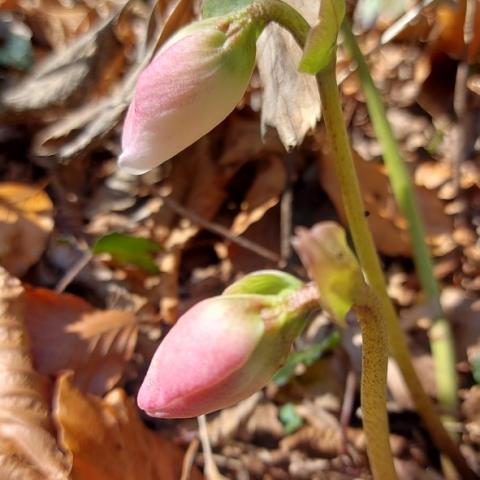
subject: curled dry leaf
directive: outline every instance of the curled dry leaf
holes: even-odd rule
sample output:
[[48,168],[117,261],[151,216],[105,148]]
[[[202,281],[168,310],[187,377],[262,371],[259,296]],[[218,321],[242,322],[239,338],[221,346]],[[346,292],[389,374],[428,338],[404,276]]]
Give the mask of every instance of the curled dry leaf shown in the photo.
[[34,187],[19,183],[0,183],[0,264],[4,267],[13,275],[20,277],[38,260],[46,248],[48,237],[53,228],[53,204],[45,192]]
[[[113,390],[103,399],[90,395],[86,396],[72,384],[72,374],[66,373],[59,378],[56,386],[54,416],[59,432],[60,440],[64,448],[71,452],[73,460],[72,477],[77,480],[103,480],[107,479],[124,480],[140,479],[145,480],[178,480],[181,475],[183,453],[171,443],[146,428],[138,416],[137,410],[122,389]],[[193,480],[201,480],[202,476],[194,468],[190,477]]]
[[138,329],[135,317],[132,313],[118,310],[97,311],[84,300],[69,294],[59,294],[47,289],[29,287],[26,291],[27,300],[25,318],[26,326],[31,335],[33,355],[36,367],[41,374],[55,375],[62,370],[70,369],[74,371],[74,382],[83,391],[98,394],[102,394],[111,389],[118,381],[126,364],[130,360],[136,344]]
[[246,231],[250,225],[260,220],[269,209],[278,204],[281,195],[285,187],[286,181],[286,171],[280,158],[276,156],[271,156],[266,162],[259,164],[258,172],[240,207],[241,210],[236,217],[231,228],[232,233],[236,235],[240,235]]
[[[86,2],[68,5],[58,0],[41,0],[34,2],[14,1],[14,10],[23,16],[32,30],[35,39],[42,44],[47,44],[53,48],[64,47],[68,42],[89,29],[92,22],[98,18],[97,12],[86,4]],[[108,1],[103,3],[106,8],[111,7]]]
[[111,90],[110,94],[100,99],[95,99],[68,113],[65,117],[58,120],[39,132],[34,138],[32,148],[33,153],[39,157],[51,157],[56,161],[68,162],[72,158],[95,145],[97,141],[109,133],[119,122],[123,113],[130,103],[137,78],[156,50],[168,37],[172,33],[193,18],[191,0],[177,0],[171,8],[172,2],[156,2],[156,8],[152,9],[152,13],[149,23],[148,33],[145,38],[145,43],[139,46],[140,53],[137,62],[133,64],[123,79]]
[[[354,160],[362,191],[363,198],[368,217],[368,222],[378,249],[384,254],[391,256],[411,256],[411,248],[406,221],[397,208],[393,195],[390,189],[388,177],[383,166],[373,161],[364,161],[359,155],[354,152]],[[450,238],[453,226],[452,219],[445,214],[443,202],[438,199],[434,192],[421,187],[416,187],[416,194],[427,234],[427,241],[431,246],[433,255],[441,256],[455,248],[455,242]],[[344,224],[346,224],[346,218],[343,209],[340,191],[335,173],[332,155],[325,151],[323,155],[319,156],[320,174],[320,179],[322,186],[328,194],[340,215]]]
[[[263,88],[262,109],[262,131],[268,126],[276,128],[283,144],[288,149],[300,144],[308,131],[315,126],[321,115],[321,104],[315,77],[310,75],[301,74],[296,70],[301,58],[301,50],[288,32],[274,24],[270,24],[259,39],[258,46],[257,62]],[[288,3],[299,10],[311,24],[315,23],[318,19],[320,0],[288,0]]]
[[132,0],[128,0],[113,14],[96,27],[74,41],[68,47],[55,51],[35,68],[23,81],[6,89],[0,96],[0,105],[4,113],[21,115],[26,118],[36,114],[41,114],[84,102],[86,97],[93,92],[104,79],[107,71],[117,60],[117,54],[123,55],[119,42],[114,31],[114,25]]
[[28,335],[23,323],[25,300],[24,291],[19,281],[11,277],[4,269],[0,267],[0,478],[7,480],[68,480],[71,466],[70,459],[58,447],[54,436],[49,414],[49,381],[35,372],[32,365]]

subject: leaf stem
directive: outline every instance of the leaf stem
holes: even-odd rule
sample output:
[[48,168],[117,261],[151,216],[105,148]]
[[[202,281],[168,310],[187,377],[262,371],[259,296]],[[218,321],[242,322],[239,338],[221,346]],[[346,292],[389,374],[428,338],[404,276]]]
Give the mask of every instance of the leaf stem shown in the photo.
[[434,360],[439,401],[452,415],[457,411],[457,377],[455,363],[455,353],[450,326],[442,310],[439,299],[440,289],[434,275],[433,264],[429,249],[425,241],[426,236],[409,173],[403,160],[398,145],[387,117],[383,102],[370,74],[369,68],[347,21],[344,21],[342,28],[344,44],[357,64],[357,70],[360,78],[371,120],[381,146],[390,181],[396,201],[407,220],[409,232],[413,249],[414,260],[421,284],[430,305],[433,323],[429,331],[430,344]]
[[426,425],[437,447],[449,456],[464,479],[472,479],[476,477],[470,469],[453,440],[444,428],[435,407],[423,389],[412,363],[404,334],[401,328],[393,305],[387,293],[385,281],[371,233],[364,215],[364,206],[351,152],[340,101],[340,97],[335,75],[334,62],[328,67],[316,75],[322,100],[323,114],[328,136],[335,159],[335,166],[348,221],[355,247],[368,282],[374,290],[378,298],[382,318],[387,322],[390,349],[400,368],[419,413]]
[[266,22],[271,21],[279,24],[292,34],[298,44],[303,48],[309,31],[310,31],[310,25],[297,10],[281,0],[257,0],[248,8],[251,8],[254,15],[265,20]]
[[[379,317],[387,324],[390,349],[401,370],[420,415],[425,423],[435,443],[452,461],[465,480],[476,478],[450,436],[444,428],[433,404],[423,389],[412,363],[404,334],[399,324],[393,304],[387,294],[385,281],[371,233],[364,216],[363,202],[357,177],[354,166],[348,137],[342,113],[340,97],[335,74],[335,60],[316,76],[322,101],[322,108],[328,136],[335,159],[335,166],[349,225],[360,262],[369,283],[378,298]],[[308,22],[294,9],[280,0],[257,0],[256,4],[272,20],[289,30],[301,47],[304,47],[309,29]]]

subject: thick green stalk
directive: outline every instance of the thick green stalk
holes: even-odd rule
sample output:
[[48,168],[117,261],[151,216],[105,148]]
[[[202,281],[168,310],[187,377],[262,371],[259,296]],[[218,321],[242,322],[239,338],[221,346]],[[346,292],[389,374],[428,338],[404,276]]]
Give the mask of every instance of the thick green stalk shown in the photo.
[[298,11],[286,3],[281,0],[257,0],[248,7],[252,9],[254,15],[262,19],[266,20],[266,22],[271,21],[277,23],[289,31],[299,45],[303,48],[309,31],[310,31],[310,25]]
[[335,162],[335,168],[350,229],[359,259],[368,281],[378,296],[382,316],[387,322],[390,349],[401,370],[419,413],[426,425],[437,447],[450,458],[464,479],[471,479],[475,477],[454,442],[443,426],[435,407],[423,389],[412,363],[404,334],[401,328],[393,305],[387,293],[385,281],[371,233],[364,215],[364,206],[355,169],[340,102],[340,97],[335,75],[334,63],[317,75],[322,102],[323,116]]
[[422,287],[430,304],[433,322],[429,332],[431,348],[435,366],[439,402],[450,413],[455,413],[457,406],[457,377],[455,365],[455,355],[450,326],[442,310],[439,299],[440,289],[433,272],[433,264],[429,249],[425,241],[425,232],[416,201],[415,194],[408,171],[400,153],[399,148],[386,114],[380,94],[376,87],[370,74],[368,66],[348,23],[344,21],[342,28],[344,39],[344,44],[357,64],[357,68],[372,123],[381,146],[390,181],[396,201],[407,220],[409,232],[413,249],[414,260]]
[[396,480],[397,476],[395,470],[389,440],[389,431],[386,404],[386,382],[388,358],[388,344],[386,327],[379,304],[374,293],[369,288],[358,304],[353,307],[359,320],[362,334],[362,364],[361,387],[361,403],[363,423],[367,444],[367,450],[373,477],[380,480]]
[[[342,113],[340,97],[335,75],[335,65],[333,61],[330,66],[316,76],[321,96],[323,114],[330,144],[335,157],[335,166],[349,225],[362,268],[379,301],[380,314],[387,323],[390,349],[401,370],[406,383],[415,402],[418,411],[438,448],[450,458],[465,480],[476,478],[450,436],[444,428],[433,404],[423,389],[412,363],[404,334],[401,328],[393,305],[387,293],[385,281],[370,230],[364,216],[363,202],[350,148],[349,141]],[[298,12],[279,0],[258,0],[257,5],[269,19],[278,23],[291,32],[299,44],[303,49],[309,29],[309,25]]]

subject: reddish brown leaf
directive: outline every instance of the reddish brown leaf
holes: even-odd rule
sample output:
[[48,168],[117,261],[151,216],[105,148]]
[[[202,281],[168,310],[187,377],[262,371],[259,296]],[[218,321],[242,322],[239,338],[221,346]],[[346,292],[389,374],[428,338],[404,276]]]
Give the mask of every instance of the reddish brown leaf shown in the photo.
[[69,369],[74,370],[74,382],[83,391],[98,394],[102,394],[111,389],[119,379],[125,365],[130,359],[133,353],[137,337],[137,324],[133,313],[117,310],[97,311],[86,302],[79,298],[68,294],[57,294],[49,289],[27,288],[26,324],[32,338],[34,360],[39,373],[54,375],[62,370]]
[[[134,406],[121,389],[112,390],[104,399],[90,395],[86,396],[72,384],[72,374],[68,373],[61,376],[57,382],[55,398],[56,407],[54,413],[63,446],[71,452],[73,457],[73,468],[72,475],[74,480],[130,480],[134,479],[151,480],[178,480],[181,474],[183,453],[170,442],[146,428],[141,421]],[[190,478],[194,480],[199,480],[203,477],[194,469]]]

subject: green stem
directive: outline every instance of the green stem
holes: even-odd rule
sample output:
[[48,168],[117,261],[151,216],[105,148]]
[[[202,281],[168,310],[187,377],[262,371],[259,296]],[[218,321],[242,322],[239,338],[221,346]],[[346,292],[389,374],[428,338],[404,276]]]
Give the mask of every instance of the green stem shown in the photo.
[[367,64],[347,21],[344,21],[342,28],[344,39],[344,44],[356,62],[358,71],[372,123],[382,148],[384,159],[396,201],[407,220],[413,250],[414,260],[421,284],[429,302],[432,312],[433,324],[430,330],[430,343],[435,366],[439,402],[451,413],[455,413],[457,408],[457,377],[455,363],[455,355],[450,326],[442,310],[439,299],[440,289],[433,272],[433,264],[429,249],[425,241],[425,232],[416,201],[415,194],[408,171],[400,153],[399,148],[386,114],[383,102],[370,74]]
[[[404,334],[401,328],[393,305],[387,293],[383,274],[371,234],[364,216],[363,202],[353,161],[343,116],[333,61],[330,66],[316,76],[322,100],[322,109],[330,143],[336,160],[335,166],[350,229],[361,264],[369,283],[373,288],[379,300],[379,306],[382,318],[387,322],[390,349],[401,370],[420,415],[425,423],[435,443],[452,461],[465,480],[476,478],[450,436],[444,428],[433,404],[423,389],[412,363]],[[310,26],[298,12],[279,0],[258,0],[257,5],[266,15],[270,15],[270,20],[275,21],[291,32],[299,44],[303,49]]]
[[387,322],[390,349],[402,372],[403,377],[415,402],[418,411],[438,448],[448,455],[464,479],[472,479],[476,477],[468,466],[453,440],[444,428],[433,404],[423,389],[412,363],[404,334],[398,321],[394,307],[387,293],[385,281],[370,230],[364,216],[364,206],[350,148],[341,108],[340,98],[335,76],[334,63],[317,75],[322,102],[324,120],[334,156],[336,172],[350,229],[359,259],[368,281],[378,296],[382,316]]
[[386,326],[381,313],[381,308],[375,294],[367,286],[367,291],[353,309],[356,313],[360,324],[362,335],[362,365],[361,388],[361,403],[363,423],[367,444],[367,451],[374,479],[389,480],[397,480],[389,439],[389,431],[386,404],[386,381],[388,358],[388,344]]
[[286,3],[280,0],[257,0],[248,8],[251,8],[254,15],[266,21],[272,21],[279,24],[292,34],[298,44],[303,47],[306,41],[307,36],[310,29],[310,25],[298,11]]

